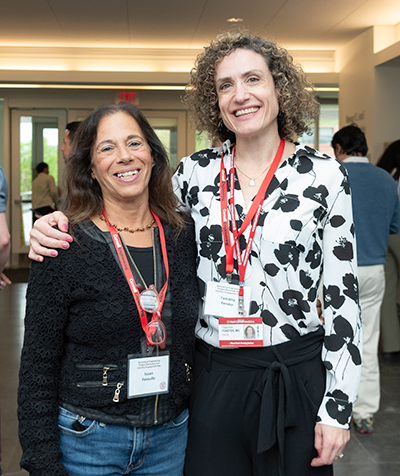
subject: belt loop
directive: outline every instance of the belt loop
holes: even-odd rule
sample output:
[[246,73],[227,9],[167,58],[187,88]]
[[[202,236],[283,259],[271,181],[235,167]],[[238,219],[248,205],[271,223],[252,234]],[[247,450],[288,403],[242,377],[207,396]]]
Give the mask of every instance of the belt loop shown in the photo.
[[206,370],[208,372],[212,371],[211,370],[212,358],[212,353],[214,348],[211,344],[208,349],[207,359]]

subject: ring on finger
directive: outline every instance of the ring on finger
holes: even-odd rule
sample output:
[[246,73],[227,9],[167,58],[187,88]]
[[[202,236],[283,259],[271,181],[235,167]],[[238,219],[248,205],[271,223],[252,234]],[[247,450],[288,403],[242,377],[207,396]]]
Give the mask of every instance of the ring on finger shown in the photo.
[[336,456],[337,458],[342,459],[344,456],[344,454],[342,453],[337,453]]

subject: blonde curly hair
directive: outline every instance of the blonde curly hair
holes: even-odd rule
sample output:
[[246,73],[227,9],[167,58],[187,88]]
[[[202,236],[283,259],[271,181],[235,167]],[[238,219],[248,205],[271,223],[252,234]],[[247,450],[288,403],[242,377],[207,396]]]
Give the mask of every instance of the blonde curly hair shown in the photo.
[[309,131],[310,127],[319,114],[319,104],[314,96],[313,85],[307,78],[301,66],[294,64],[293,59],[285,49],[276,45],[273,41],[252,35],[246,31],[239,31],[235,32],[225,32],[212,41],[196,59],[195,65],[190,74],[190,79],[183,100],[189,111],[193,124],[198,131],[206,131],[213,137],[217,137],[223,141],[229,139],[235,143],[235,134],[227,129],[219,119],[218,97],[214,81],[216,69],[223,58],[239,48],[251,50],[263,56],[272,75],[278,94],[278,100],[280,111],[278,117],[278,130],[280,137],[286,140],[293,140],[295,136]]

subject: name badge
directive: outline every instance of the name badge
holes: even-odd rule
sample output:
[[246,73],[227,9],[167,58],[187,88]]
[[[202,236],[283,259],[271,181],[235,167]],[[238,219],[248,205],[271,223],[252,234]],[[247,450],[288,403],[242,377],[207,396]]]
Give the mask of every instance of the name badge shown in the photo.
[[[225,282],[217,282],[211,281],[207,283],[204,311],[204,314],[223,317],[228,317],[238,315],[239,303],[239,285],[230,284]],[[244,316],[248,315],[250,307],[251,291],[251,287],[245,285],[244,290]]]
[[127,395],[128,398],[135,398],[159,394],[168,393],[169,389],[169,379],[170,359],[168,351],[161,351],[158,356],[144,357],[133,355],[128,356],[128,375],[127,384],[128,382]]
[[263,347],[263,330],[262,317],[244,318],[226,318],[222,317],[218,319],[219,335],[219,347],[224,348],[249,347]]

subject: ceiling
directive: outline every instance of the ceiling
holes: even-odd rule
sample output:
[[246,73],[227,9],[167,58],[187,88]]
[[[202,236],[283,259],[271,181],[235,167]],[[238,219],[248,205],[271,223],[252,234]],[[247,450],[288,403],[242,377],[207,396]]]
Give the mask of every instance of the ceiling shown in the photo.
[[232,17],[244,19],[239,24],[256,34],[271,37],[288,49],[315,50],[336,50],[373,25],[396,25],[400,23],[400,0],[208,0],[2,0],[1,8],[0,47],[56,47],[79,48],[125,48],[178,49],[183,50],[200,49],[219,33],[233,26],[225,20]]

